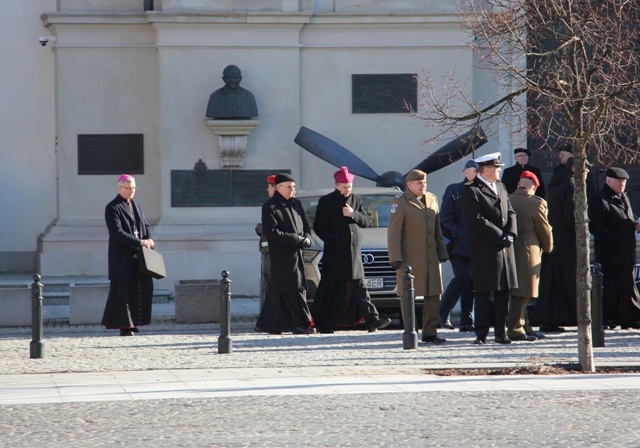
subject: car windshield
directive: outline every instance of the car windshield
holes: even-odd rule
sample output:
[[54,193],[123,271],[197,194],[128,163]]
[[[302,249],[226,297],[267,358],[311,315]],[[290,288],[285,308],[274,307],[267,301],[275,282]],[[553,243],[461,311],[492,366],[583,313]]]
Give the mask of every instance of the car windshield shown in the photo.
[[[363,201],[363,207],[365,211],[369,216],[371,220],[371,224],[368,228],[385,228],[388,226],[389,216],[390,200],[395,195],[391,193],[379,194],[359,194]],[[302,203],[305,213],[306,219],[312,229],[318,202],[321,196],[307,196],[305,197],[297,197]]]

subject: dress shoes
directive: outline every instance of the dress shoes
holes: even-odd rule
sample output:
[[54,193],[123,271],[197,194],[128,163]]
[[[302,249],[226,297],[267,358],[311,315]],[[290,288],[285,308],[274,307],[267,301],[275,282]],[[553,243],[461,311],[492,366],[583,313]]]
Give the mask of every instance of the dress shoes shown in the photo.
[[293,334],[314,334],[316,333],[316,329],[307,325],[300,325],[300,326],[293,328],[292,331]]
[[385,318],[377,318],[368,323],[367,324],[367,328],[368,332],[375,332],[376,330],[386,328],[391,323],[391,319],[387,317],[383,317]]
[[446,342],[446,340],[445,338],[441,338],[436,335],[432,336],[426,336],[422,338],[422,342],[428,343],[432,343],[439,344]]
[[438,324],[438,328],[443,329],[454,329],[454,327],[449,320],[444,321],[446,322],[441,322]]
[[140,331],[139,328],[135,327],[134,326],[131,330],[132,332],[137,334]]
[[565,329],[556,325],[540,325],[540,330],[541,332],[550,333],[560,333],[565,331]]
[[536,331],[530,331],[532,332],[527,332],[527,335],[536,337],[538,339],[545,339],[546,337],[543,333]]
[[333,334],[334,332],[334,330],[332,328],[328,327],[319,327],[318,330],[319,333],[324,334]]
[[486,343],[486,339],[484,338],[478,337],[474,340],[474,344],[479,345],[484,345]]
[[512,341],[505,335],[499,335],[495,337],[495,342],[501,344],[511,344]]
[[472,325],[461,325],[459,331],[462,332],[473,332],[475,331],[475,327]]
[[538,339],[534,336],[525,334],[521,334],[510,338],[512,341],[525,341],[532,342],[537,340]]
[[120,336],[134,336],[135,334],[133,330],[131,329],[120,329]]

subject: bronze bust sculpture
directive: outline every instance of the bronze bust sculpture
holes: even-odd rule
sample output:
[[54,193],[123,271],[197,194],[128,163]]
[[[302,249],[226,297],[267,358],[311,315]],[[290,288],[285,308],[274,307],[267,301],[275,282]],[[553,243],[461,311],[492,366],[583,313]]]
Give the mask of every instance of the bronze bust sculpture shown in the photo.
[[240,69],[234,65],[230,65],[224,68],[222,78],[226,85],[211,94],[208,104],[206,116],[209,118],[227,120],[248,120],[258,116],[258,112],[256,102],[252,93],[239,85],[242,78]]

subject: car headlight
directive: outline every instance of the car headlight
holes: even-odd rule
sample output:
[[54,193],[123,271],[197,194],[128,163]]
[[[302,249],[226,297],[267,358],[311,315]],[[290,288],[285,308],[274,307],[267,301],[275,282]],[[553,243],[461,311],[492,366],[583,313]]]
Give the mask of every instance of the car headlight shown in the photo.
[[304,251],[303,249],[303,261],[306,263],[310,263],[322,252],[318,250],[305,249]]

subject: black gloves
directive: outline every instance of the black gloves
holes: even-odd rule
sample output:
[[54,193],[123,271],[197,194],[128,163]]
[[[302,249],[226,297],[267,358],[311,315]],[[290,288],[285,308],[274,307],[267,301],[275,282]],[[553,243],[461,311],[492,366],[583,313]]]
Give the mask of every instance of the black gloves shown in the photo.
[[508,248],[509,247],[513,244],[514,240],[514,235],[510,233],[505,233],[502,238],[502,244],[504,248]]
[[300,237],[300,239],[298,243],[299,247],[307,249],[305,248],[307,248],[311,247],[312,243],[310,238],[308,237]]
[[398,270],[402,266],[402,262],[400,261],[394,261],[389,263],[394,270]]
[[261,223],[258,223],[255,228],[255,231],[258,236],[262,236],[263,232],[262,225]]

